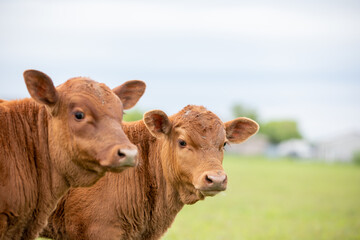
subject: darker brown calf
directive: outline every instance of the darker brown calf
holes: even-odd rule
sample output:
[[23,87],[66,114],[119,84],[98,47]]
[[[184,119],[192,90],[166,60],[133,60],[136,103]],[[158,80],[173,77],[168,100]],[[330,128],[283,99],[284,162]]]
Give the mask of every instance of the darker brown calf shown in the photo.
[[47,220],[60,198],[70,187],[89,186],[93,184],[109,170],[119,172],[136,164],[137,147],[132,144],[124,133],[122,127],[123,109],[131,108],[143,94],[145,89],[145,84],[140,81],[129,81],[111,91],[106,85],[98,83],[87,78],[74,78],[55,88],[50,78],[42,72],[32,70],[24,71],[24,79],[32,99],[27,99],[11,101],[1,101],[0,108],[0,239],[35,239]]

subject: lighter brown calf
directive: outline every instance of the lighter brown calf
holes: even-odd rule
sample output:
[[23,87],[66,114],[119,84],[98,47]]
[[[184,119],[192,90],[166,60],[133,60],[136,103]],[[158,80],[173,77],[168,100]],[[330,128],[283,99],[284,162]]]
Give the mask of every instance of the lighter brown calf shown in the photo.
[[145,89],[145,84],[140,81],[129,81],[111,91],[107,86],[85,78],[74,78],[55,88],[50,78],[42,72],[32,70],[24,71],[24,79],[32,99],[27,99],[11,101],[1,101],[0,110],[0,239],[34,239],[45,224],[48,216],[52,211],[60,198],[70,187],[89,186],[93,184],[109,170],[119,172],[136,164],[137,147],[128,140],[122,128],[122,121],[123,109],[131,108],[142,95]]
[[208,196],[212,196],[226,189],[227,177],[222,166],[224,146],[227,142],[238,143],[242,142],[258,131],[258,124],[248,118],[237,118],[224,124],[217,116],[203,107],[193,106],[187,106],[183,110],[169,118],[164,112],[157,110],[147,112],[144,116],[144,121],[124,124],[124,130],[132,142],[137,145],[141,159],[139,165],[135,168],[129,169],[120,174],[109,173],[92,187],[72,189],[62,199],[49,219],[49,224],[41,235],[57,239],[88,239],[92,240],[103,239],[159,239],[169,227],[177,214],[185,204],[192,204]]

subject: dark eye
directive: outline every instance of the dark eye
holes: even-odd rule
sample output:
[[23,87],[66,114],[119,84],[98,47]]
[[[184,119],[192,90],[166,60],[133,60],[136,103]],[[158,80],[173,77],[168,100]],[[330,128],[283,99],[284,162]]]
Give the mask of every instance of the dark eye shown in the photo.
[[77,120],[79,120],[84,119],[85,115],[83,112],[77,111],[79,112],[75,112],[74,115]]
[[224,142],[222,149],[222,150],[226,150],[227,142]]
[[179,138],[178,142],[180,146],[181,147],[185,147],[187,144],[184,140],[180,139]]

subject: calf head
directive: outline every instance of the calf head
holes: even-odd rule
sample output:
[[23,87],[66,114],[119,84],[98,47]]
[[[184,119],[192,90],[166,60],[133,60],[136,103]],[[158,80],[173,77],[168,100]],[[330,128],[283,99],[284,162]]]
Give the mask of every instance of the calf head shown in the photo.
[[73,78],[55,88],[51,79],[44,73],[34,70],[28,70],[24,72],[24,79],[31,97],[38,103],[45,105],[48,112],[48,132],[50,156],[54,161],[59,171],[67,176],[71,186],[93,184],[79,181],[76,171],[80,170],[81,174],[86,175],[90,172],[99,175],[103,175],[107,170],[114,171],[121,171],[136,164],[137,148],[128,139],[122,129],[122,123],[123,109],[129,109],[136,103],[143,94],[145,90],[145,83],[137,80],[129,81],[116,88],[111,90],[105,85],[83,77]]
[[225,190],[227,185],[227,176],[224,171],[222,166],[224,147],[228,142],[233,143],[241,143],[247,139],[258,131],[258,124],[251,119],[240,117],[228,122],[224,123],[213,113],[200,106],[187,106],[183,110],[169,118],[165,113],[159,110],[155,110],[145,113],[144,118],[145,125],[154,137],[155,136],[161,143],[161,154],[163,170],[165,177],[179,193],[182,202],[186,204],[191,204],[208,196],[213,196],[220,192]]

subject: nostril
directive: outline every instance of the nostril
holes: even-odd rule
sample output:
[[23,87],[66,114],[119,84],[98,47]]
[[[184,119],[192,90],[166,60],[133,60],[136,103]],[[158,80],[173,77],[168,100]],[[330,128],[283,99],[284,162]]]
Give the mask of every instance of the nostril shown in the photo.
[[222,183],[227,183],[227,176],[226,174]]
[[122,158],[127,156],[126,155],[126,153],[125,155],[122,151],[121,153],[121,150],[118,150],[118,156]]
[[212,184],[213,182],[214,181],[210,178],[209,177],[207,174],[205,177],[205,179],[208,184]]

